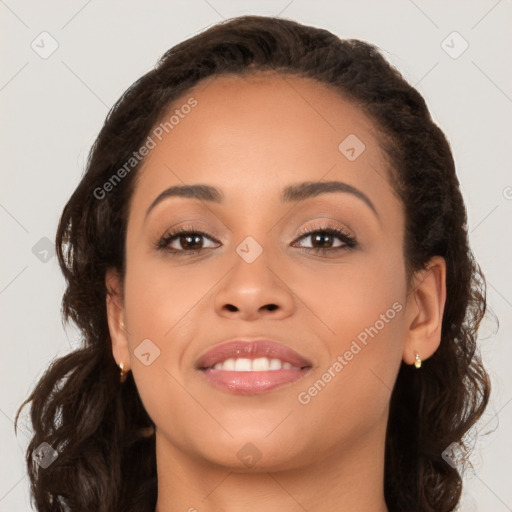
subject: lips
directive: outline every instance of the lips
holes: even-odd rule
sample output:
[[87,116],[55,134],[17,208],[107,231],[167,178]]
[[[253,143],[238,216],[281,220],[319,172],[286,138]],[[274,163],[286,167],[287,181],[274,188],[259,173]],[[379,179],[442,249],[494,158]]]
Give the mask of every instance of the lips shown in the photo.
[[295,367],[304,368],[311,367],[312,363],[307,359],[288,347],[274,341],[266,339],[249,340],[237,339],[222,344],[212,348],[199,358],[196,364],[196,368],[200,370],[206,370],[212,368],[215,364],[223,362],[229,359],[255,359],[265,357],[271,359],[279,359],[290,364]]

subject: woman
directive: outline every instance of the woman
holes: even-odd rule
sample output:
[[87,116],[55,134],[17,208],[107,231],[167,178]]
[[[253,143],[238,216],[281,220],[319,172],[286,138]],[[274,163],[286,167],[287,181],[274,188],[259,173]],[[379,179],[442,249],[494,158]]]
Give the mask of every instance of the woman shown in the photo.
[[57,232],[58,258],[67,283],[62,312],[83,331],[84,347],[53,362],[29,398],[34,434],[26,455],[37,510],[107,511],[248,510],[454,511],[461,494],[461,467],[467,455],[463,438],[486,408],[491,387],[476,346],[477,328],[486,311],[485,281],[468,245],[465,210],[448,141],[431,118],[423,99],[370,43],[341,39],[329,32],[280,18],[244,16],[216,25],[167,51],[155,68],[133,84],[112,109],[92,149],[85,174],[64,209]]

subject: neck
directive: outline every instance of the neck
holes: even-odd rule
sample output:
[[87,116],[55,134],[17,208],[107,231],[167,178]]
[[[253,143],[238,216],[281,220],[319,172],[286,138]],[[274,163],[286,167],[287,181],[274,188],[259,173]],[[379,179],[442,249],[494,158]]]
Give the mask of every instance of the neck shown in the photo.
[[192,456],[171,445],[157,430],[156,447],[158,482],[158,498],[155,512],[213,512],[217,511],[236,512],[243,510],[253,512],[267,512],[274,509],[283,512],[326,511],[358,512],[362,510],[374,512],[388,512],[383,493],[384,471],[384,447],[385,423],[375,431],[351,446],[332,451],[324,457],[317,457],[314,463],[292,469],[276,471],[262,469],[240,472],[239,468],[219,466],[204,459]]

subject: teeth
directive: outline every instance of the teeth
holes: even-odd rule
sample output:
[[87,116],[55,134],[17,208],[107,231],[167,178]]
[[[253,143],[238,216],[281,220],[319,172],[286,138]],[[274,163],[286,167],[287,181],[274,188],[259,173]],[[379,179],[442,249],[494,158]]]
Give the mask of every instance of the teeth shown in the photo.
[[226,360],[223,364],[224,365],[223,367],[227,370],[235,370],[235,360],[231,358],[231,359]]
[[251,371],[252,364],[250,359],[242,358],[240,358],[235,360],[235,371]]
[[264,357],[254,359],[242,358],[231,358],[213,365],[214,370],[235,371],[263,371],[287,369],[300,369],[300,367],[293,366],[287,362],[283,362],[279,359],[275,358],[271,359]]
[[270,370],[278,370],[282,368],[282,362],[278,359],[271,359],[270,362]]
[[257,358],[252,361],[252,370],[255,371],[268,371],[270,368],[270,362],[268,358],[262,357],[261,358]]

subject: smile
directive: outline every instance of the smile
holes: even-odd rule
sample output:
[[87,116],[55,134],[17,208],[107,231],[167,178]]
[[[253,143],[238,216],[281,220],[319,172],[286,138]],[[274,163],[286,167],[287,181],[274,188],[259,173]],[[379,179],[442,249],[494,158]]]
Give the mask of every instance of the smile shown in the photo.
[[213,367],[213,369],[227,371],[246,372],[250,371],[255,372],[272,371],[293,369],[296,370],[302,368],[298,366],[293,366],[289,363],[276,358],[259,357],[254,359],[244,358],[231,358],[224,360],[226,361],[216,363]]
[[218,389],[232,393],[252,395],[268,392],[301,380],[312,368],[312,363],[305,357],[288,347],[269,339],[247,340],[236,339],[211,348],[197,360],[196,367],[211,385]]

